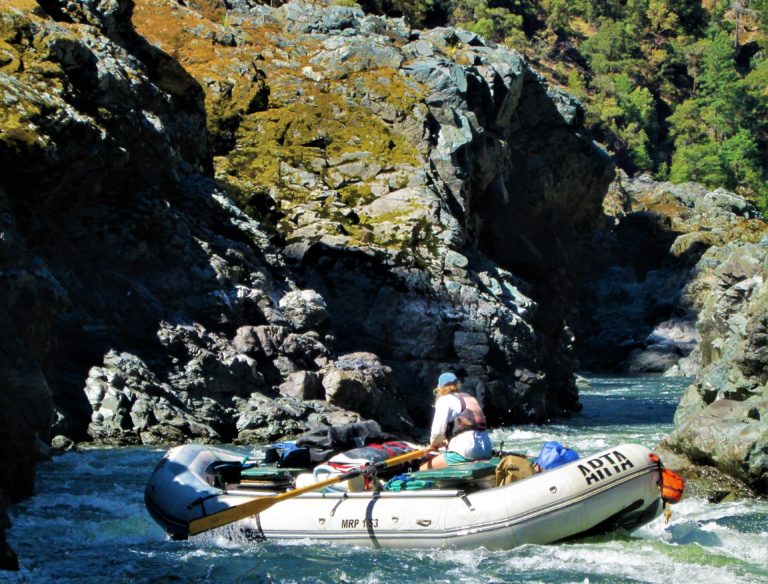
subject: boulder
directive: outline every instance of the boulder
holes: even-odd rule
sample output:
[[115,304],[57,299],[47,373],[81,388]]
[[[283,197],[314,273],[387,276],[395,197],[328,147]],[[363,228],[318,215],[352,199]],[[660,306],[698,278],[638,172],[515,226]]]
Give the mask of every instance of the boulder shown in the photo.
[[413,423],[409,416],[403,399],[397,391],[391,368],[382,364],[375,354],[359,352],[343,355],[323,370],[322,384],[325,391],[325,398],[331,404],[357,412],[365,419],[374,419],[381,420],[382,427],[406,434],[412,431]]
[[102,442],[125,444],[136,444],[173,443],[188,437],[210,442],[221,441],[222,437],[208,425],[200,421],[194,412],[189,411],[174,393],[169,385],[162,383],[147,367],[145,363],[135,356],[125,353],[110,352],[105,358],[103,367],[92,367],[87,380],[85,392],[93,411],[89,431],[92,437]]
[[329,324],[329,318],[325,302],[321,295],[313,290],[300,290],[290,292],[281,298],[278,305],[281,310],[295,331],[324,330]]
[[682,398],[675,415],[675,429],[663,442],[664,446],[696,463],[711,466],[741,482],[757,493],[765,495],[768,491],[768,404],[765,393],[768,382],[768,352],[766,348],[766,325],[768,321],[768,287],[765,282],[768,265],[768,236],[758,243],[710,249],[704,257],[711,294],[700,296],[702,307],[697,325],[701,336],[701,371]]
[[294,398],[301,400],[309,400],[324,399],[325,394],[320,377],[316,372],[301,371],[289,374],[287,380],[279,386],[279,391],[281,395]]

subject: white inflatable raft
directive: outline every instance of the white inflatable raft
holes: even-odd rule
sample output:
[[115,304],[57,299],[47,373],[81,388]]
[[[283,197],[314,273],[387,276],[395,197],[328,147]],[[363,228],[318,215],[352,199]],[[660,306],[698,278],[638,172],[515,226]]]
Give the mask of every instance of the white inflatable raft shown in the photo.
[[[276,503],[233,524],[259,538],[283,540],[310,539],[335,543],[398,548],[468,547],[509,548],[527,543],[543,544],[621,529],[631,531],[655,519],[664,510],[661,489],[662,465],[651,451],[641,445],[623,444],[498,488],[492,476],[483,481],[469,483],[463,488],[432,488],[410,491],[345,491],[326,489],[308,492]],[[227,475],[227,464],[237,470],[244,456],[231,451],[200,445],[188,445],[170,449],[154,471],[145,490],[145,502],[153,518],[174,538],[187,538],[191,522],[261,497],[267,497],[292,489],[297,479],[289,474],[272,476],[269,481],[241,478],[240,471]]]

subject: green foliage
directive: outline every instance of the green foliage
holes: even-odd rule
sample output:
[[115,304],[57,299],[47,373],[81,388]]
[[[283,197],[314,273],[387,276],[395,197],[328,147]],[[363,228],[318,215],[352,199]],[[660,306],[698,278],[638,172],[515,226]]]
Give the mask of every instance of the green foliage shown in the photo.
[[636,87],[628,75],[623,74],[616,77],[615,83],[617,99],[623,113],[625,120],[630,123],[636,123],[642,127],[646,128],[650,126],[654,110],[654,99],[649,90],[645,87]]
[[647,18],[648,4],[649,0],[627,0],[626,13],[624,20],[627,25],[627,29],[635,36],[642,34],[647,28]]
[[768,0],[752,0],[750,4],[752,9],[754,10],[761,25],[762,29],[764,33],[768,28]]
[[679,21],[678,15],[672,8],[667,0],[650,0],[647,11],[648,25],[649,31],[655,34],[671,36],[678,31]]
[[496,2],[489,0],[458,0],[455,4],[453,15],[453,21],[456,26],[475,32],[487,40],[498,42],[512,42],[518,45],[525,36],[520,34],[523,24],[523,19],[521,15],[511,11],[508,5],[514,3]]
[[677,107],[673,114],[667,120],[670,125],[670,134],[678,147],[687,147],[705,141],[707,138],[706,128],[701,124],[701,109],[698,101],[691,99],[685,101]]
[[[531,61],[543,71],[548,71],[586,105],[586,120],[598,139],[613,148],[628,171],[646,170],[674,181],[696,180],[713,187],[724,186],[761,201],[768,212],[766,177],[768,152],[768,0],[716,0],[706,3],[687,0],[452,0],[358,0],[367,11],[405,16],[413,26],[454,25],[477,33],[486,39],[523,50]],[[746,54],[737,52],[744,41],[757,46]],[[584,58],[572,58],[575,50]]]
[[634,122],[630,122],[618,133],[625,143],[631,159],[635,166],[640,169],[649,169],[653,168],[653,162],[649,150],[651,141],[647,132]]
[[567,30],[573,15],[574,4],[568,0],[546,0],[542,3],[547,16],[547,24],[551,29],[562,31]]
[[[753,12],[752,28],[759,21],[763,32],[754,39],[763,47],[746,67],[737,61],[733,2],[717,2],[708,12],[701,4],[678,0],[627,0],[598,8],[582,1],[572,3],[572,12],[587,18],[596,26],[596,32],[581,42],[580,50],[587,59],[592,76],[568,74],[568,84],[587,105],[588,120],[599,134],[615,137],[607,142],[623,147],[635,168],[652,170],[675,181],[696,180],[712,187],[720,186],[735,190],[762,203],[766,211],[766,170],[768,143],[768,69],[765,58],[768,18],[765,14]],[[749,8],[768,11],[768,0],[753,0]],[[673,109],[666,119],[657,119],[661,107]]]
[[718,33],[709,43],[705,51],[703,59],[703,68],[699,81],[698,92],[705,105],[705,115],[708,119],[709,125],[724,136],[732,135],[735,130],[744,119],[744,103],[745,93],[740,82],[740,76],[735,67],[733,46],[729,37],[724,33]]
[[710,140],[677,148],[673,157],[670,177],[674,182],[695,181],[713,187],[721,186],[741,193],[756,200],[766,202],[766,183],[761,179],[762,171],[760,164],[757,143],[748,131],[743,130],[721,143]]
[[764,59],[757,63],[754,69],[746,76],[744,85],[745,89],[753,99],[758,102],[762,102],[762,107],[765,107],[768,102],[768,59]]
[[701,34],[705,29],[708,18],[707,13],[701,2],[688,0],[665,0],[668,6],[670,11],[676,14],[680,27],[678,31],[680,33],[695,37]]
[[573,69],[568,73],[567,80],[567,87],[568,91],[579,99],[585,101],[588,97],[586,77],[585,77],[584,73],[577,69]]
[[672,181],[695,180],[712,187],[723,186],[764,202],[766,189],[758,139],[759,134],[765,134],[766,124],[756,115],[760,110],[760,96],[755,93],[766,73],[760,65],[744,80],[736,68],[733,44],[729,35],[722,31],[716,31],[705,41],[697,43],[697,83],[692,97],[681,104],[668,120],[675,147],[670,172]]
[[589,62],[593,71],[598,75],[605,74],[628,72],[636,68],[637,62],[640,56],[640,47],[631,29],[627,23],[621,21],[603,20],[598,32],[582,44],[582,50]]
[[719,154],[725,168],[729,176],[726,185],[736,190],[740,185],[755,185],[760,178],[759,153],[757,143],[751,133],[746,130],[740,130],[722,143]]
[[670,172],[670,180],[677,182],[695,181],[708,185],[722,184],[727,180],[727,176],[723,169],[717,145],[712,142],[704,142],[677,148],[673,154]]

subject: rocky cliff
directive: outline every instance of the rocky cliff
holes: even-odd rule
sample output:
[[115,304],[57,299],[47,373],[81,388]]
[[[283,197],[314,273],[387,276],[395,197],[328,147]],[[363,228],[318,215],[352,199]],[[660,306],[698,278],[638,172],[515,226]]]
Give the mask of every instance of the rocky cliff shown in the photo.
[[376,417],[387,430],[418,436],[429,421],[430,388],[438,372],[452,367],[484,402],[492,424],[542,419],[578,408],[565,315],[571,289],[569,265],[579,261],[581,234],[602,220],[601,201],[614,172],[609,158],[582,133],[578,103],[551,88],[515,52],[487,45],[478,36],[452,29],[415,32],[402,21],[364,15],[358,8],[290,3],[275,9],[248,2],[177,2],[170,0],[104,0],[84,3],[22,0],[0,4],[0,164],[2,334],[3,466],[0,485],[12,502],[31,491],[35,464],[55,436],[57,445],[85,439],[121,443],[164,443],[188,440],[262,442],[299,433],[312,425]]
[[[583,131],[579,103],[549,86],[516,52],[487,44],[476,35],[450,28],[416,31],[403,22],[324,2],[290,3],[274,8],[251,1],[95,0],[88,2],[0,1],[0,325],[3,336],[0,425],[3,465],[0,488],[10,503],[32,492],[35,462],[53,446],[84,440],[123,444],[204,441],[265,442],[298,434],[315,424],[375,418],[388,430],[420,438],[430,418],[431,387],[439,371],[452,368],[482,400],[492,425],[541,420],[579,409],[575,386],[574,329],[582,366],[664,370],[701,343],[705,371],[723,371],[724,360],[743,369],[745,382],[734,379],[725,394],[687,395],[679,420],[705,413],[715,397],[759,399],[763,355],[760,263],[740,262],[741,270],[718,273],[733,235],[748,257],[761,258],[760,228],[749,207],[730,195],[640,182],[615,183],[612,161]],[[737,311],[749,316],[721,325],[728,309],[709,300],[753,282]],[[736,418],[744,425],[764,414],[750,406]],[[699,389],[716,383],[701,376]]]
[[[701,338],[699,349],[700,372],[682,398],[675,416],[675,429],[661,444],[684,459],[678,463],[694,476],[704,474],[724,475],[728,480],[716,479],[725,485],[710,489],[707,496],[717,499],[745,491],[768,496],[768,285],[768,235],[759,241],[713,247],[707,250],[697,268],[699,272],[693,282],[700,289],[695,292],[701,300],[697,325]],[[732,485],[734,479],[740,484]]]

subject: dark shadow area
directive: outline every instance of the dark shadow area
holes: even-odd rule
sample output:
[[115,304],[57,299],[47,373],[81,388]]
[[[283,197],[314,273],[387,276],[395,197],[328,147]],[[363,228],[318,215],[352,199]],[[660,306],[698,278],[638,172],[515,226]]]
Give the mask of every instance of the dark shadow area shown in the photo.
[[[594,238],[591,253],[586,254],[579,274],[577,302],[568,320],[575,333],[575,351],[581,367],[594,371],[623,371],[629,354],[636,349],[645,349],[650,345],[649,337],[658,325],[672,319],[692,321],[696,319],[691,307],[685,304],[682,293],[691,276],[691,271],[708,247],[703,244],[694,244],[682,254],[676,255],[671,252],[672,245],[680,233],[672,230],[669,218],[651,212],[633,212],[622,218],[617,225],[610,223]],[[687,355],[681,347],[680,357]]]
[[[157,336],[162,323],[183,327],[198,323],[208,330],[231,335],[239,325],[267,322],[256,301],[233,307],[227,293],[234,282],[224,283],[212,264],[212,255],[224,258],[240,273],[271,273],[261,251],[212,198],[218,189],[211,178],[212,162],[206,130],[206,114],[202,87],[179,63],[138,35],[131,26],[129,2],[125,11],[103,22],[103,33],[145,65],[148,81],[139,84],[115,62],[115,70],[106,76],[97,66],[101,56],[85,43],[65,38],[51,43],[51,62],[62,69],[63,99],[82,116],[62,119],[44,110],[34,121],[43,139],[37,142],[0,140],[0,183],[20,246],[13,268],[39,277],[25,293],[44,297],[39,290],[49,287],[57,291],[52,301],[28,306],[26,315],[7,334],[19,334],[36,358],[59,410],[68,414],[76,427],[62,428],[75,440],[85,440],[92,411],[83,389],[91,366],[101,366],[103,357],[110,350],[135,354],[162,380],[166,372],[189,359],[188,347],[164,344]],[[39,2],[55,21],[73,21],[57,2]],[[21,305],[14,296],[21,290],[4,290],[9,306]],[[234,435],[234,426],[220,428],[225,439]]]
[[[528,295],[539,305],[532,317],[532,323],[539,334],[540,353],[546,371],[552,373],[554,383],[566,385],[571,366],[563,352],[562,330],[577,299],[585,262],[589,260],[591,234],[602,221],[602,201],[613,175],[613,161],[566,123],[553,98],[534,75],[525,79],[515,120],[520,125],[500,130],[497,138],[504,143],[505,164],[497,177],[483,191],[472,194],[472,210],[479,250],[530,285]],[[581,115],[574,111],[574,125]]]

